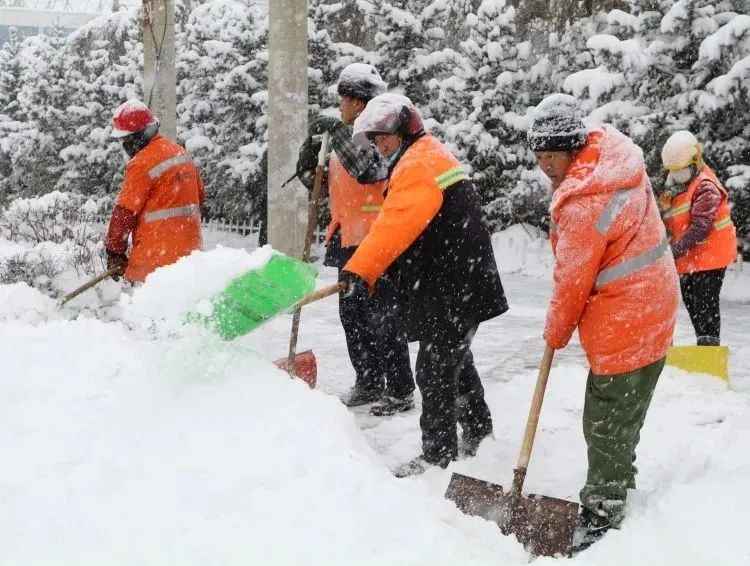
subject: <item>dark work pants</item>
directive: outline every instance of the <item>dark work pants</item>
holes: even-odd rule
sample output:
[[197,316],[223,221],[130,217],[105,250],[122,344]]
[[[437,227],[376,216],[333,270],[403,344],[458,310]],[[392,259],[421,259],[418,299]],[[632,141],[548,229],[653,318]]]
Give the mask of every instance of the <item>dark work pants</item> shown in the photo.
[[680,275],[680,282],[683,301],[687,309],[695,331],[698,345],[720,345],[720,294],[726,269],[718,269]]
[[480,439],[492,432],[492,421],[489,408],[484,399],[484,390],[474,363],[470,347],[477,326],[464,335],[456,335],[448,329],[441,329],[428,339],[421,341],[416,366],[416,378],[423,400],[420,422],[422,433],[423,456],[430,463],[444,465],[458,456],[456,423],[461,424],[464,440]]
[[[377,391],[393,397],[402,398],[412,393],[415,386],[410,364],[407,337],[400,319],[396,292],[387,277],[378,280],[376,292],[372,297],[360,301],[348,300],[339,302],[340,319],[345,333],[350,359],[355,370],[355,387]],[[339,271],[353,254],[356,247],[341,248],[336,252]]]

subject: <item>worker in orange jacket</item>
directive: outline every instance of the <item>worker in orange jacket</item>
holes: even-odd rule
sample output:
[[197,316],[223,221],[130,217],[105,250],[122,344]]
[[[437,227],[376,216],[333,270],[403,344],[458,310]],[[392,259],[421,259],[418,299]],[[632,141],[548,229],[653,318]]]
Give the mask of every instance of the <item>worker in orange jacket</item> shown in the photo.
[[[313,134],[330,133],[333,152],[328,162],[327,187],[331,217],[326,236],[326,253],[324,264],[341,269],[369,232],[381,209],[387,173],[372,146],[356,146],[352,140],[351,125],[372,98],[385,91],[386,86],[376,69],[369,64],[353,63],[344,68],[339,77],[337,88],[340,98],[340,120],[323,115],[310,127]],[[373,403],[369,412],[376,416],[385,416],[409,410],[414,406],[413,392],[415,387],[409,359],[408,343],[399,318],[398,307],[390,280],[386,277],[381,281],[378,295],[339,303],[339,313],[355,375],[354,387],[341,399],[345,405],[352,407]],[[320,145],[310,137],[301,148],[297,169],[304,184],[311,188]]]
[[619,527],[625,512],[626,490],[635,488],[635,451],[642,426],[673,335],[678,301],[678,280],[667,237],[645,168],[642,152],[630,139],[609,125],[587,131],[582,121],[582,111],[575,97],[557,94],[546,97],[535,109],[527,140],[540,166],[552,183],[551,222],[551,241],[555,257],[554,287],[547,314],[544,337],[549,347],[560,350],[566,346],[576,328],[591,367],[587,382],[583,419],[589,466],[586,483],[579,496],[583,507],[575,546],[585,548],[611,527]]
[[349,301],[379,293],[381,277],[386,274],[395,285],[410,340],[420,341],[416,365],[416,380],[422,394],[422,453],[393,471],[397,477],[420,474],[432,466],[445,467],[459,455],[457,424],[461,425],[463,454],[474,455],[481,441],[492,433],[492,418],[470,348],[473,337],[480,323],[503,313],[508,309],[488,233],[482,222],[478,195],[461,164],[441,142],[425,132],[420,114],[409,99],[401,95],[386,93],[372,99],[354,123],[354,140],[362,144],[375,143],[388,166],[389,176],[386,195],[382,209],[367,235],[342,270],[340,280],[344,286],[342,301]]
[[[158,134],[159,122],[148,107],[140,100],[129,100],[116,109],[112,123],[112,137],[120,140],[123,148],[130,158],[126,166],[122,187],[117,197],[110,221],[105,244],[109,269],[116,268],[115,279],[122,275],[131,282],[143,282],[147,276],[159,267],[171,264],[202,246],[200,207],[204,199],[204,187],[197,168],[183,147]],[[128,240],[132,236],[132,247],[128,256]]]
[[660,199],[663,211],[663,217],[671,238],[671,245],[680,279],[683,300],[694,328],[698,345],[715,346],[720,345],[720,306],[719,297],[726,269],[737,257],[736,230],[731,218],[731,211],[728,193],[711,168],[703,162],[701,145],[692,133],[683,130],[673,133],[662,148],[663,167],[668,172],[667,187]]

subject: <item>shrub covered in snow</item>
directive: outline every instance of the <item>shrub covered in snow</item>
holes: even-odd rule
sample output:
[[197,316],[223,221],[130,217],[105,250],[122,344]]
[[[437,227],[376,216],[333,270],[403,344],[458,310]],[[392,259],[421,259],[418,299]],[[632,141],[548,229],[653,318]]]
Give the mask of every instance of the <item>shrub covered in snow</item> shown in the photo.
[[103,227],[96,222],[111,208],[111,201],[107,198],[96,200],[74,194],[55,191],[40,197],[14,200],[0,212],[0,238],[16,245],[0,257],[0,283],[6,284],[20,282],[56,294],[54,279],[67,270],[72,270],[79,275],[90,275],[102,269],[103,263],[102,233]]

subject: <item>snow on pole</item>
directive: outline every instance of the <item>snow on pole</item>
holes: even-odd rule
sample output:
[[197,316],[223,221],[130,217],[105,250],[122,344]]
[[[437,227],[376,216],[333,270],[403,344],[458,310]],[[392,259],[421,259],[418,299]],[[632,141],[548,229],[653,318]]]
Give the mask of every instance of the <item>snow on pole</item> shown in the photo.
[[176,139],[176,81],[175,58],[175,11],[174,0],[143,0],[143,13],[144,75],[143,81],[144,89],[144,100],[160,120],[160,131],[172,140]]
[[268,162],[268,237],[273,248],[292,256],[300,257],[304,242],[307,205],[307,193],[297,179],[282,189],[282,183],[295,173],[298,150],[306,135],[308,106],[307,85],[308,48],[307,43],[307,0],[275,0],[269,3],[269,29]]

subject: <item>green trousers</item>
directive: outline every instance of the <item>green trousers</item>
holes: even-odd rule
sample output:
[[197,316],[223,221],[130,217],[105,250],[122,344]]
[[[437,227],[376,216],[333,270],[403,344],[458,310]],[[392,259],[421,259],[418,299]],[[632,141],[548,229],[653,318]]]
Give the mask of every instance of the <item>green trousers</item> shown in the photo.
[[665,357],[658,361],[634,371],[621,374],[602,376],[590,372],[587,381],[583,419],[583,429],[588,451],[588,471],[586,483],[580,494],[580,500],[583,506],[600,516],[607,517],[613,527],[618,527],[624,516],[624,512],[627,490],[635,488],[635,451],[640,438],[640,432],[658,380],[664,366]]

